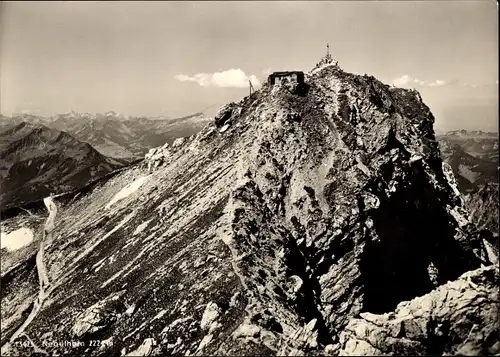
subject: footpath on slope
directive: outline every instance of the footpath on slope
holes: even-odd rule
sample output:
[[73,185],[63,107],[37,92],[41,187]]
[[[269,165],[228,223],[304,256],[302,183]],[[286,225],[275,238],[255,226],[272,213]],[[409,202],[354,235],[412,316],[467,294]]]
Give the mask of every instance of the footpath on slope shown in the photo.
[[[49,246],[52,242],[52,234],[55,224],[55,218],[57,214],[57,206],[51,196],[44,199],[44,203],[47,208],[49,215],[45,223],[42,239],[40,243],[40,247],[36,257],[36,264],[39,280],[39,293],[37,299],[34,301],[33,308],[30,314],[24,322],[15,333],[11,336],[10,341],[6,343],[6,345],[16,340],[19,336],[23,335],[28,339],[35,349],[35,351],[45,353],[45,352],[37,347],[28,336],[24,334],[24,331],[27,327],[37,315],[44,301],[48,294],[48,290],[50,286],[46,267],[43,261],[44,249],[44,245],[46,242]],[[2,349],[6,346],[4,345]]]

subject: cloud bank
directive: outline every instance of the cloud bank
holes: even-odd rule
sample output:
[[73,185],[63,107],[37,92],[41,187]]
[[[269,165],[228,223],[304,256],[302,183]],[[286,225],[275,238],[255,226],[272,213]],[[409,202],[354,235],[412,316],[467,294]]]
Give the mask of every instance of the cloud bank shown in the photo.
[[208,73],[198,73],[191,76],[183,74],[176,75],[174,78],[182,82],[194,82],[203,87],[213,87],[236,88],[248,88],[249,84],[248,81],[250,80],[254,86],[258,86],[261,84],[259,79],[254,75],[246,75],[242,69],[230,69],[222,72]]
[[413,85],[416,85],[430,87],[439,87],[444,86],[450,84],[443,80],[427,81],[426,81],[415,78],[408,75],[404,75],[400,77],[393,80],[393,84],[396,86],[401,87],[405,87]]
[[[392,84],[397,87],[404,87],[408,88],[417,86],[426,87],[435,87],[452,86],[470,88],[474,89],[479,88],[491,87],[493,85],[492,83],[486,84],[475,84],[471,83],[463,82],[459,80],[446,81],[442,80],[427,81],[418,79],[408,75],[404,75],[393,80]],[[495,85],[498,85],[498,80],[496,80]]]
[[38,109],[23,109],[19,112],[22,114],[30,114],[34,115],[42,111]]

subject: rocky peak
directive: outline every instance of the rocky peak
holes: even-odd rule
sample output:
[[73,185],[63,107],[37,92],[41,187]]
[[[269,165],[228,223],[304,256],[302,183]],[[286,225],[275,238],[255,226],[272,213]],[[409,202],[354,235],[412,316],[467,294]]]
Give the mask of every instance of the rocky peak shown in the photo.
[[[73,207],[78,217],[67,215],[54,232],[54,240],[64,239],[64,243],[49,250],[52,277],[67,291],[80,291],[78,297],[54,290],[51,300],[57,302],[44,307],[30,332],[37,337],[52,329],[52,320],[62,325],[52,338],[70,336],[83,313],[127,287],[122,306],[136,306],[131,318],[114,313],[99,336],[104,340],[113,336],[113,347],[91,353],[106,355],[146,348],[153,354],[240,355],[276,354],[281,355],[327,354],[346,347],[348,335],[339,338],[351,319],[365,314],[385,314],[397,308],[398,304],[426,294],[484,263],[479,233],[469,221],[449,167],[442,162],[433,129],[434,117],[416,92],[387,86],[374,78],[345,72],[337,66],[325,65],[306,75],[304,84],[266,85],[252,95],[222,108],[211,123],[193,137],[161,150],[166,163],[149,175],[144,166],[122,173]],[[140,180],[140,192],[129,194],[109,207],[107,201],[133,179]],[[98,326],[100,314],[92,314],[92,323]],[[459,336],[453,343],[461,343],[466,337]],[[84,238],[71,232],[84,231]]]
[[282,327],[290,325],[290,312],[299,321],[309,322],[315,319],[318,342],[324,344],[332,341],[351,316],[363,311],[378,313],[393,310],[398,303],[429,292],[434,288],[428,269],[431,264],[435,269],[438,285],[454,279],[466,271],[480,266],[479,254],[481,243],[469,222],[450,169],[442,162],[433,129],[434,117],[416,91],[390,87],[369,76],[360,76],[344,72],[337,66],[325,66],[307,75],[305,85],[300,89],[293,85],[266,85],[252,96],[225,106],[215,116],[215,127],[206,127],[191,143],[190,148],[229,152],[236,169],[227,207],[230,245],[235,257],[246,256],[236,264],[255,306],[255,313],[270,306],[262,301],[274,301],[270,313]]

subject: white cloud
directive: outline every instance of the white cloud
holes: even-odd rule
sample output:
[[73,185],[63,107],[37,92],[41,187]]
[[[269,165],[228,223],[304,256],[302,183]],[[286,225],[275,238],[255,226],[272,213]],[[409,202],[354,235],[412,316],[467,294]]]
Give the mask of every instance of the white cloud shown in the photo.
[[23,114],[35,114],[40,112],[40,110],[36,109],[22,109],[21,112]]
[[[397,87],[402,87],[411,88],[416,86],[427,87],[457,86],[465,88],[469,88],[474,89],[490,87],[493,85],[492,82],[488,83],[479,84],[463,82],[463,81],[457,79],[449,81],[440,80],[440,79],[433,81],[427,81],[412,77],[408,75],[404,75],[393,80],[392,84]],[[496,84],[498,85],[498,80],[496,80]]]
[[448,84],[447,82],[439,79],[434,81],[427,81],[412,77],[408,75],[404,75],[400,77],[393,80],[393,84],[396,86],[401,87],[410,87],[413,85],[425,86],[430,87],[437,87],[444,86]]
[[407,75],[404,75],[400,77],[393,80],[393,84],[396,86],[404,86],[412,82],[412,81],[411,77]]
[[247,76],[242,69],[230,69],[222,72],[208,73],[198,73],[191,76],[183,74],[176,75],[175,79],[184,82],[188,81],[195,82],[204,87],[218,87],[247,88],[249,85],[248,81],[250,80],[254,86],[260,85],[260,80],[254,75]]

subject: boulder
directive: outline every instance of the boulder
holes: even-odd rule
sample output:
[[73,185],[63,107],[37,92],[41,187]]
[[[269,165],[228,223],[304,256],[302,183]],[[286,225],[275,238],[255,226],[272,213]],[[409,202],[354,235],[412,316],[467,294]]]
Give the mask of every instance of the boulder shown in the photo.
[[76,320],[71,330],[73,338],[82,339],[91,336],[107,328],[114,323],[125,309],[125,307],[121,299],[121,294],[115,294],[110,297],[96,303],[85,310],[76,317]]
[[208,303],[204,311],[200,325],[201,329],[205,329],[207,328],[217,319],[220,314],[220,309],[216,303],[211,302],[209,303]]
[[186,140],[186,138],[185,137],[181,137],[176,139],[175,139],[172,145],[173,148],[179,147],[183,145]]
[[230,103],[225,105],[221,108],[219,110],[216,114],[214,118],[215,125],[219,128],[223,126],[231,117],[237,105],[233,102]]
[[152,352],[154,345],[155,347],[156,341],[152,338],[146,338],[140,346],[136,349],[125,355],[126,356],[141,357],[150,356]]

